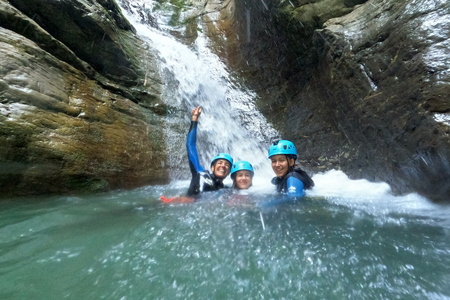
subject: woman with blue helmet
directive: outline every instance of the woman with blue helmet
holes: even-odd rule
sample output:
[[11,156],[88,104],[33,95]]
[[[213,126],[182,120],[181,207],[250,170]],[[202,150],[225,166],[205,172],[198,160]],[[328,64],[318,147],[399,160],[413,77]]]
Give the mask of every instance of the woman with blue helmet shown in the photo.
[[272,179],[272,183],[276,186],[277,193],[283,193],[295,197],[302,197],[304,194],[304,189],[312,188],[314,185],[313,181],[306,172],[295,166],[295,161],[298,155],[295,145],[291,142],[287,140],[280,140],[275,142],[269,147],[268,156],[271,161],[272,168],[276,176]]
[[252,165],[247,161],[238,161],[234,163],[231,169],[231,178],[233,181],[233,188],[235,189],[242,190],[247,189],[252,185],[252,181],[254,174],[254,170]]
[[191,182],[187,192],[187,196],[180,196],[169,198],[162,196],[159,198],[166,203],[180,203],[195,202],[195,196],[203,192],[214,191],[224,188],[223,180],[230,174],[230,170],[233,163],[232,157],[226,153],[220,153],[213,158],[210,165],[210,170],[206,170],[201,166],[196,146],[198,119],[202,111],[201,107],[199,106],[192,110],[191,124],[188,133],[186,143],[189,165],[192,176]]
[[192,110],[192,115],[190,128],[187,137],[186,145],[187,149],[189,164],[192,176],[191,182],[186,196],[192,196],[200,194],[202,192],[218,190],[225,187],[222,181],[230,174],[230,170],[233,163],[232,157],[226,153],[220,153],[213,158],[210,165],[210,170],[205,170],[200,164],[196,146],[196,142],[198,119],[203,109],[199,106]]

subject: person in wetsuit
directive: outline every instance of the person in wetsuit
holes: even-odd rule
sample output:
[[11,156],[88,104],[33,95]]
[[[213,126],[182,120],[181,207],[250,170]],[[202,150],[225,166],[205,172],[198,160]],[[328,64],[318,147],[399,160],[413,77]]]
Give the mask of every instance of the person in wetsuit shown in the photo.
[[203,192],[214,191],[224,188],[223,180],[230,174],[230,170],[233,163],[232,157],[226,153],[220,153],[213,158],[210,166],[210,170],[205,170],[200,163],[196,146],[198,119],[202,111],[201,107],[199,106],[192,110],[192,115],[190,127],[187,136],[186,145],[190,170],[192,175],[192,178],[186,196],[178,196],[169,198],[164,196],[159,196],[163,203],[187,203],[196,201],[196,196]]
[[233,181],[233,188],[239,190],[244,190],[249,188],[252,184],[252,182],[254,174],[254,170],[252,165],[247,161],[238,161],[234,163],[233,164],[231,170],[230,176]]
[[198,123],[198,119],[203,109],[199,106],[192,110],[192,115],[190,128],[187,137],[186,145],[188,156],[189,164],[192,176],[189,188],[187,194],[190,197],[200,194],[201,192],[214,191],[224,188],[223,180],[230,174],[230,170],[233,163],[232,157],[226,153],[220,153],[213,158],[210,165],[210,170],[206,170],[200,165],[196,144],[196,140]]
[[238,161],[232,164],[230,176],[233,182],[233,189],[228,198],[226,204],[236,206],[244,206],[251,205],[251,198],[249,198],[249,194],[246,193],[246,190],[252,186],[254,171],[253,166],[247,161]]
[[272,180],[272,184],[276,185],[276,191],[293,197],[301,197],[305,194],[304,190],[312,188],[314,183],[307,173],[297,166],[294,165],[298,155],[295,145],[291,142],[287,140],[280,140],[275,142],[269,147],[268,156],[271,161],[272,168],[276,176]]

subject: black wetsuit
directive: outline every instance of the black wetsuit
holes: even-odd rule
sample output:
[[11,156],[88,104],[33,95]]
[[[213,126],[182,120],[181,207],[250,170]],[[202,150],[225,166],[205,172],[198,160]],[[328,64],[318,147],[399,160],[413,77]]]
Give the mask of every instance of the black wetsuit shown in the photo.
[[198,121],[191,121],[190,128],[187,137],[186,145],[188,156],[189,164],[192,176],[189,188],[186,196],[192,196],[200,194],[202,192],[211,191],[215,191],[225,187],[222,181],[218,179],[209,171],[204,169],[201,165],[199,161],[198,154],[196,147],[196,141],[197,129]]

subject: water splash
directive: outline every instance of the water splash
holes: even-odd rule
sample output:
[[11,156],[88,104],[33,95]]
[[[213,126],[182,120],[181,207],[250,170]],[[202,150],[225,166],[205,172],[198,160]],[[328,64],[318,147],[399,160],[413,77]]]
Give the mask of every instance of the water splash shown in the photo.
[[[188,46],[178,41],[169,34],[168,15],[161,11],[152,12],[153,21],[147,12],[153,9],[153,1],[149,0],[134,1],[129,3],[125,0],[120,0],[124,14],[137,30],[138,34],[149,43],[152,49],[156,49],[160,60],[160,70],[165,86],[163,96],[165,103],[176,108],[166,119],[166,135],[168,152],[170,156],[169,166],[173,183],[186,188],[190,176],[184,144],[191,116],[190,111],[196,106],[200,105],[204,108],[199,123],[198,147],[202,164],[207,167],[211,158],[219,152],[228,152],[237,160],[249,160],[256,169],[253,191],[259,193],[273,193],[273,187],[269,182],[273,175],[267,156],[267,150],[271,140],[280,137],[278,133],[265,119],[255,106],[256,94],[233,81],[224,64],[209,48],[209,40],[200,32],[194,44]],[[399,197],[395,197],[386,183],[375,183],[364,180],[351,180],[341,171],[332,170],[312,177],[316,185],[306,196],[323,197],[352,206],[357,205],[369,206],[373,203],[381,201],[392,208],[391,202],[400,203],[399,207],[403,205],[413,206],[418,203],[423,204],[426,200],[415,194]],[[231,180],[227,177],[226,184],[230,184]],[[151,26],[157,24],[157,29]]]
[[[124,6],[124,13],[136,29],[141,38],[147,41],[158,53],[160,61],[160,70],[164,82],[163,101],[172,107],[176,107],[177,111],[166,118],[167,147],[170,157],[169,165],[172,179],[185,179],[190,176],[187,167],[187,158],[184,144],[190,121],[191,111],[196,106],[202,106],[203,112],[199,120],[198,141],[197,145],[203,167],[209,166],[210,159],[220,152],[226,152],[231,154],[235,160],[247,160],[252,163],[258,176],[254,180],[267,183],[272,174],[267,158],[267,150],[271,141],[279,136],[278,132],[270,125],[256,108],[254,102],[257,95],[251,91],[233,82],[225,66],[216,55],[209,50],[207,38],[200,33],[194,44],[190,47],[179,42],[173,37],[142,22],[142,13],[139,13],[139,6],[145,10],[152,6],[151,1],[141,1],[140,4],[133,2],[132,6]],[[159,18],[158,24],[165,23],[165,18]]]

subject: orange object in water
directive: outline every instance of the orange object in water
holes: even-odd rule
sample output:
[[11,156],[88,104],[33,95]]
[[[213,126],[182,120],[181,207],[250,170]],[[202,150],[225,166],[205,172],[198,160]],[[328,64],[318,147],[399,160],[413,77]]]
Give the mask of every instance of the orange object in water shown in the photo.
[[189,197],[175,197],[169,198],[162,196],[160,196],[161,201],[165,203],[190,203],[195,201],[195,198]]

